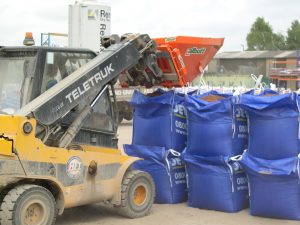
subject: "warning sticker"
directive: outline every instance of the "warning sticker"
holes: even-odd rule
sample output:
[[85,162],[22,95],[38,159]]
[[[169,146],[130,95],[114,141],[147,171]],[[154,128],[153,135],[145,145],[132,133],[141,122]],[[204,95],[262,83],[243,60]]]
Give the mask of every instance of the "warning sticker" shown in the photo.
[[79,157],[75,156],[73,156],[68,160],[66,168],[67,175],[72,179],[78,179],[81,175],[83,172],[83,165],[82,161]]

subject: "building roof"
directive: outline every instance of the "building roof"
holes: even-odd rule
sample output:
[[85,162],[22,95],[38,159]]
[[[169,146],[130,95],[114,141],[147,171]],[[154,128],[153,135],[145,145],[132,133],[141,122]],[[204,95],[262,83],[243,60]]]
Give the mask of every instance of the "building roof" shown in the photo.
[[218,53],[214,58],[217,59],[258,59],[277,58],[296,58],[297,56],[297,51],[295,50],[293,51],[235,51]]

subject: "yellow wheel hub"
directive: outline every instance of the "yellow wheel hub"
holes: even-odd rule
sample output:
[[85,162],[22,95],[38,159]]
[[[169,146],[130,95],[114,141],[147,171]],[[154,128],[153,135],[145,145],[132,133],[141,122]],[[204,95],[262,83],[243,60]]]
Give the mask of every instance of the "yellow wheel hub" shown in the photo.
[[46,219],[46,212],[45,212],[43,204],[41,204],[37,202],[32,202],[26,205],[28,206],[24,208],[23,213],[23,221],[24,221],[26,225],[43,225]]
[[143,204],[146,200],[147,194],[146,188],[144,186],[140,185],[139,185],[135,188],[134,193],[134,198],[133,200],[135,205],[139,206]]

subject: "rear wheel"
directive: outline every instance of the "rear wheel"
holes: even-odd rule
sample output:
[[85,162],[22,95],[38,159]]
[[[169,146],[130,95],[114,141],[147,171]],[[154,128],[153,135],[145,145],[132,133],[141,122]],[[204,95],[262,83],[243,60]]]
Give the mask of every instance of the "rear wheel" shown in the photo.
[[121,215],[130,218],[136,218],[148,215],[149,214],[153,204],[155,193],[155,188],[154,183],[151,176],[148,173],[140,171],[135,170],[131,171],[128,171],[125,175],[123,179],[122,188],[122,198],[121,205],[118,210]]
[[127,110],[124,116],[125,119],[129,121],[133,119],[133,113],[132,110],[131,112],[129,108],[128,112]]
[[0,208],[0,224],[3,225],[53,225],[55,222],[57,214],[57,211],[54,197],[47,189],[40,186],[34,185],[21,185],[9,191],[4,198]]
[[118,123],[121,124],[124,118],[124,113],[121,111],[119,111],[118,118]]

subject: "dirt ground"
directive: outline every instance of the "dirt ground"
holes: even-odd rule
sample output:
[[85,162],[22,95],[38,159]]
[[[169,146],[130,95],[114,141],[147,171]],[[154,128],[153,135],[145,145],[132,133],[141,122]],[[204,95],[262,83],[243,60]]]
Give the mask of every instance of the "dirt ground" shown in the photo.
[[[152,213],[147,217],[136,219],[127,219],[119,216],[108,206],[97,204],[74,208],[65,210],[64,214],[57,219],[57,225],[110,225],[189,225],[241,225],[239,224],[248,225],[282,225],[286,224],[290,225],[295,224],[299,225],[299,221],[278,220],[258,217],[251,216],[248,214],[248,210],[244,210],[238,213],[227,213],[205,210],[187,207],[186,203],[171,205],[163,205],[155,204],[153,207]],[[132,125],[130,122],[124,122],[119,128],[120,149],[123,143],[131,143]]]

